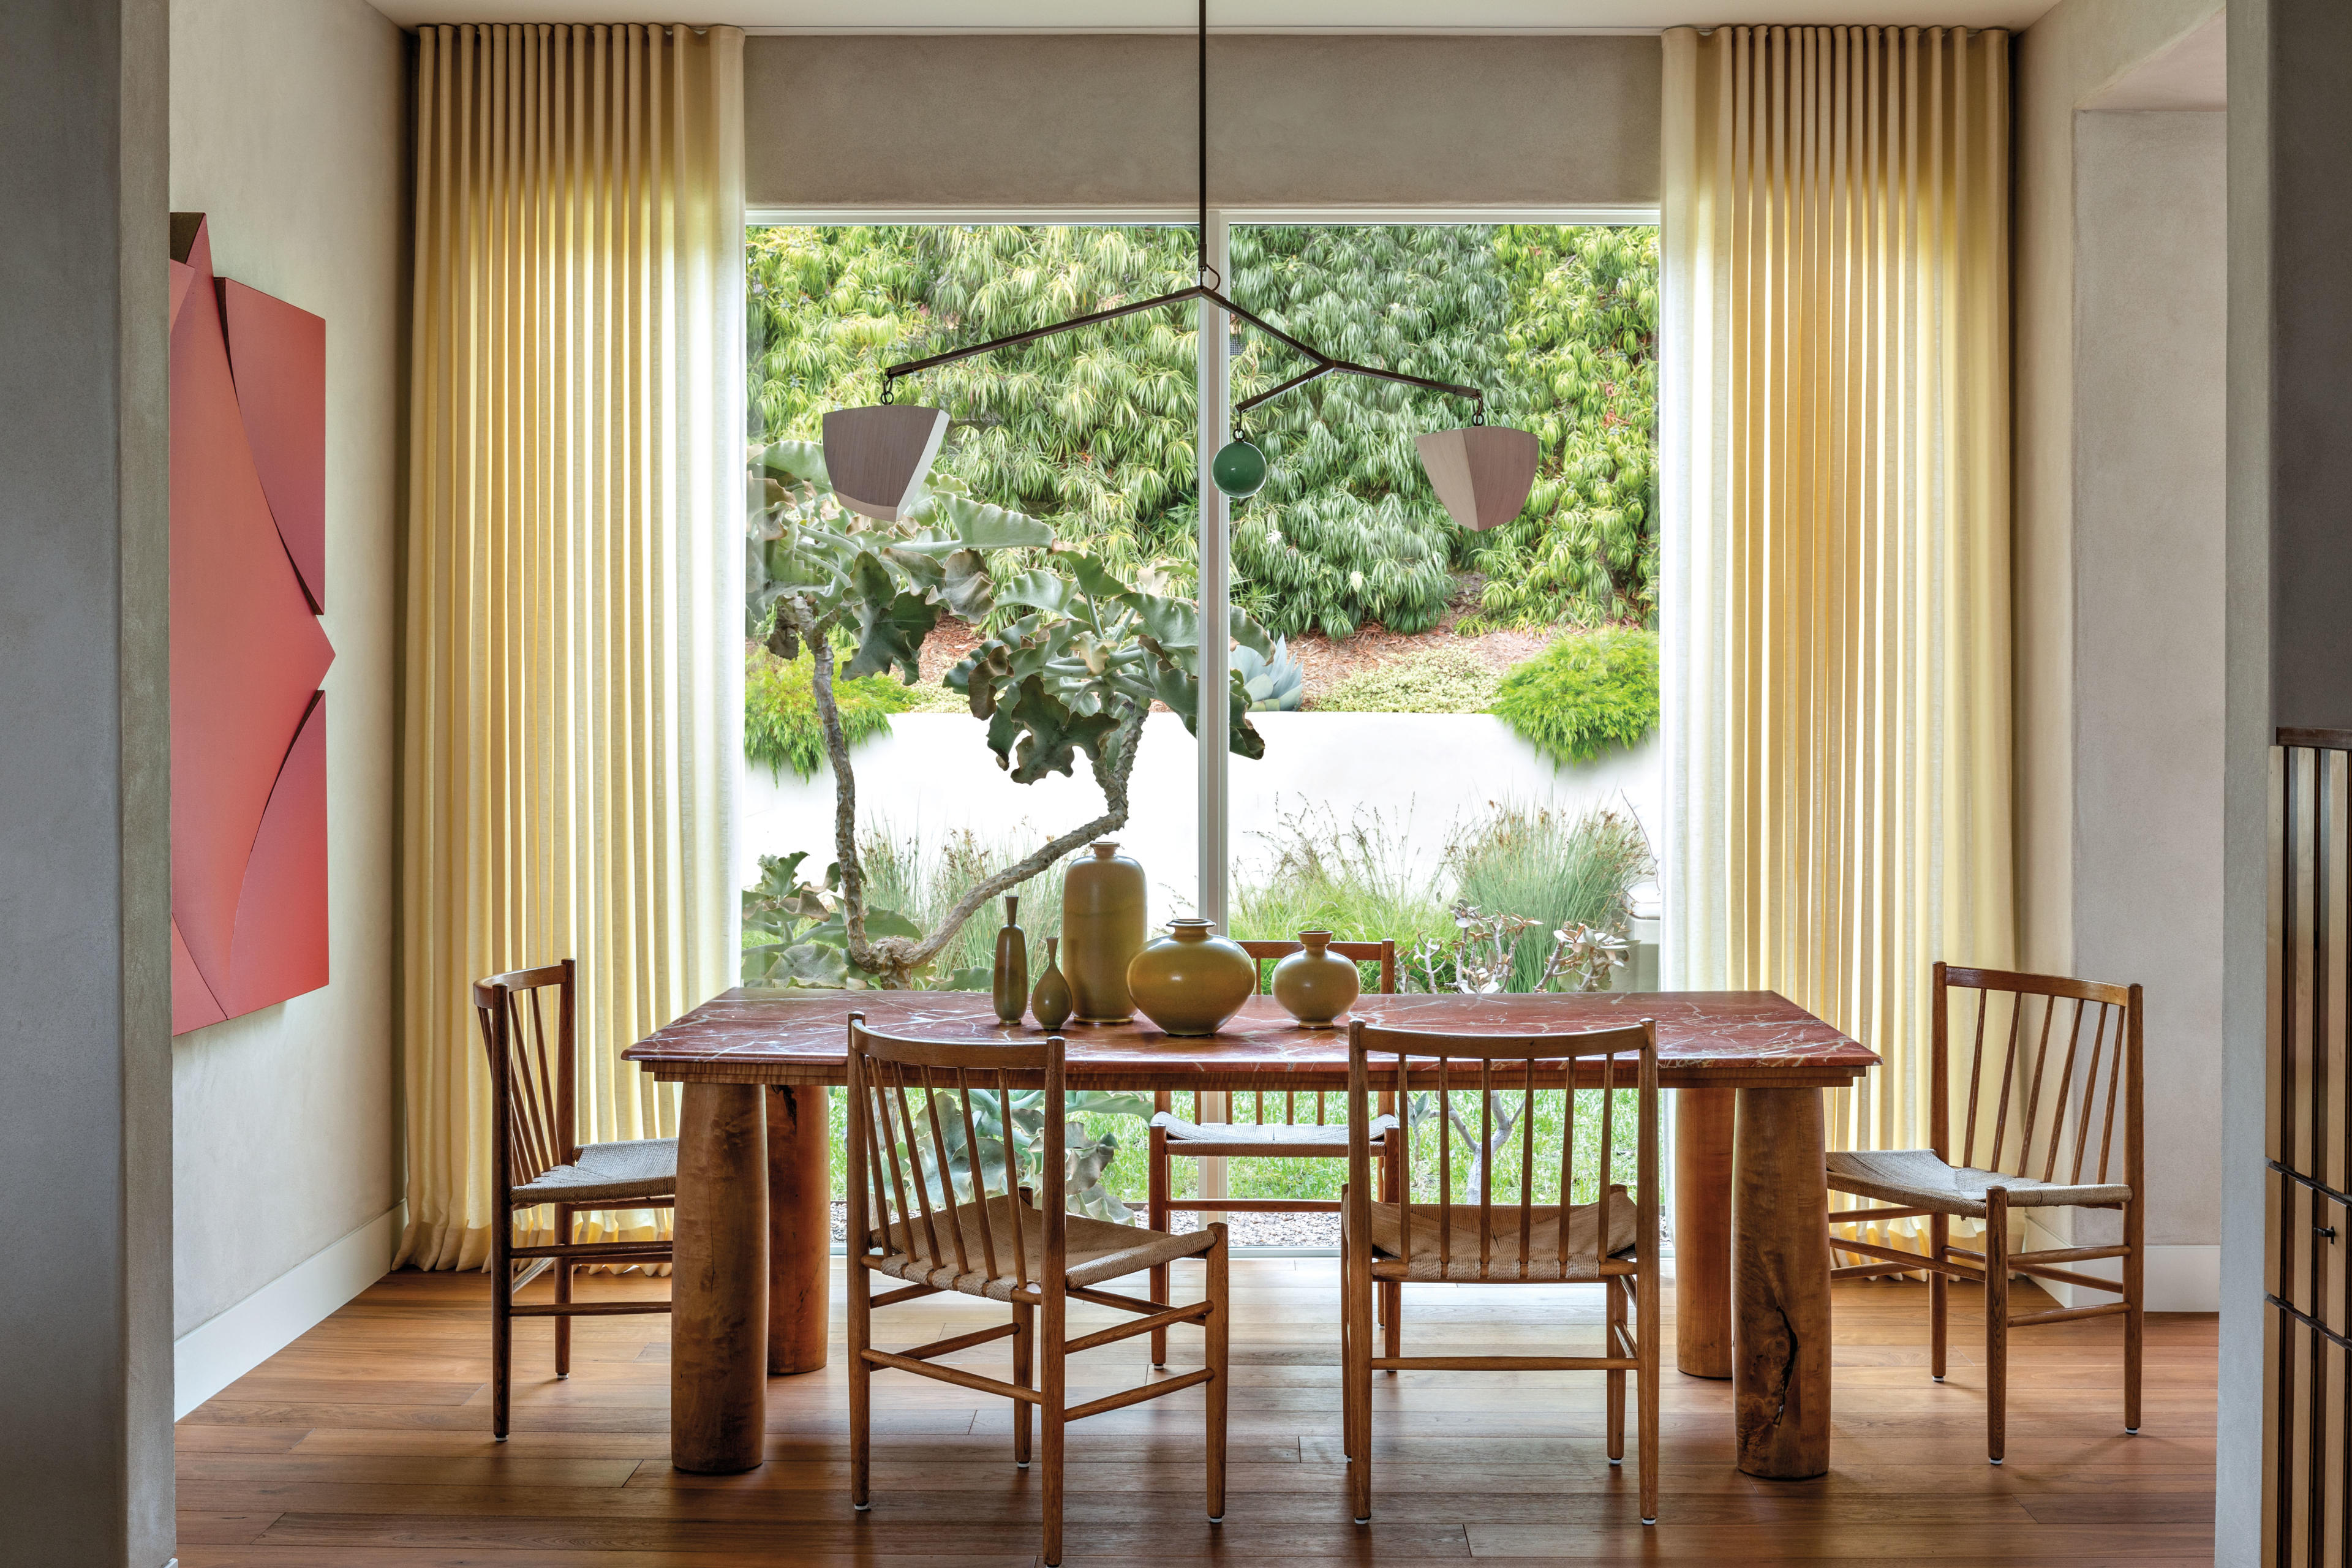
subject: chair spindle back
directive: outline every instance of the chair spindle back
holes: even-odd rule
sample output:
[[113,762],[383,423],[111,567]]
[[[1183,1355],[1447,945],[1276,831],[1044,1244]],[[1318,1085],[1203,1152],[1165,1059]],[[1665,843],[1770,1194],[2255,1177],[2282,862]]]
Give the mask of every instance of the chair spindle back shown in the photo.
[[[1436,1121],[1437,1245],[1441,1269],[1451,1268],[1458,1247],[1476,1247],[1481,1278],[1524,1279],[1538,1260],[1584,1279],[1599,1277],[1611,1194],[1624,1190],[1614,1175],[1619,1150],[1615,1102],[1619,1089],[1637,1089],[1634,1201],[1647,1237],[1658,1202],[1658,1089],[1654,1023],[1645,1019],[1635,1025],[1571,1035],[1521,1037],[1467,1036],[1376,1027],[1357,1020],[1350,1027],[1350,1184],[1369,1194],[1371,1172],[1369,1123],[1372,1093],[1393,1092],[1401,1126],[1397,1138],[1398,1196],[1412,1210],[1415,1185],[1412,1089],[1429,1092],[1429,1118]],[[1581,1258],[1572,1256],[1567,1214],[1576,1204],[1578,1095],[1599,1090],[1595,1203],[1600,1205]],[[1496,1169],[1505,1148],[1494,1131],[1497,1110],[1517,1100],[1517,1114],[1506,1116],[1507,1132],[1517,1133],[1519,1167],[1515,1203],[1507,1188],[1504,1201],[1518,1212],[1516,1246],[1498,1258],[1493,1221]],[[1561,1090],[1558,1181],[1538,1187],[1538,1094]],[[1456,1199],[1454,1174],[1454,1133],[1470,1119],[1456,1113],[1456,1095],[1475,1095],[1479,1134],[1474,1155],[1475,1189]],[[1549,1258],[1538,1258],[1534,1210],[1556,1203],[1559,1213]],[[1408,1221],[1399,1226],[1404,1265],[1410,1267],[1416,1228]]]
[[508,1188],[526,1185],[557,1166],[578,1158],[574,1096],[574,962],[567,958],[559,964],[492,975],[474,984],[473,1000],[488,1061],[493,1090],[493,1168]]
[[[877,1034],[866,1029],[863,1013],[849,1016],[847,1151],[853,1258],[878,1234],[931,1267],[1025,1281],[1059,1279],[1065,1251],[1064,1040],[1056,1035],[1039,1044],[928,1041]],[[1023,1226],[1008,1226],[1011,1256],[1000,1256],[997,1235],[985,1217],[992,1198],[1018,1200],[1021,1183],[1015,1118],[1034,1091],[1041,1091],[1041,1184],[1046,1257],[1031,1258]],[[962,1191],[954,1168],[956,1152],[962,1154]],[[999,1176],[992,1192],[987,1171],[992,1163]]]
[[[1937,1155],[1955,1164],[2063,1184],[2108,1184],[2139,1170],[2137,1100],[2141,1091],[2141,987],[1938,964],[1934,965],[1930,1118]],[[1952,992],[1975,992],[1973,1017],[1962,1020],[1969,1032],[1964,1117],[1955,1143],[1948,1098]],[[2116,1139],[2118,1110],[2123,1111],[2123,1146]]]

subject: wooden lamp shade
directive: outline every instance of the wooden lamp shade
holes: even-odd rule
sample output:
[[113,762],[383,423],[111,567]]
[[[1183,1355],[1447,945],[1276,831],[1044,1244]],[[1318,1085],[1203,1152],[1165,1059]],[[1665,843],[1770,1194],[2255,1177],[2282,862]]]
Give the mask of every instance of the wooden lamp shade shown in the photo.
[[923,482],[947,428],[948,416],[944,410],[916,405],[882,405],[832,411],[822,419],[826,472],[837,499],[851,510],[884,521],[898,521],[922,493]]
[[1458,525],[1475,531],[1488,531],[1515,518],[1526,502],[1539,462],[1539,443],[1532,433],[1502,426],[1476,426],[1421,435],[1414,438],[1423,467],[1436,493]]

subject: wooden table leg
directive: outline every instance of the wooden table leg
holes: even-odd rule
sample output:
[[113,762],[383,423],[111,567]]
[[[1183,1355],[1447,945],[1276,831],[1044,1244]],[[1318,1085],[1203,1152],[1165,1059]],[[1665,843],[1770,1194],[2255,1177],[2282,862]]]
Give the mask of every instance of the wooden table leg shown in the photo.
[[1732,1213],[1735,1408],[1739,1469],[1769,1479],[1802,1479],[1824,1474],[1829,1468],[1831,1367],[1829,1259],[1822,1105],[1819,1089],[1741,1088],[1738,1091]]
[[688,1081],[681,1097],[672,1312],[672,1463],[677,1470],[719,1475],[758,1468],[763,1458],[767,1300],[768,1178],[761,1085]]
[[822,1087],[772,1086],[765,1091],[769,1202],[769,1297],[766,1368],[772,1377],[820,1371],[827,1362],[831,1208],[827,1090]]
[[1731,1303],[1731,1212],[1735,1089],[1680,1089],[1675,1090],[1674,1252],[1675,1279],[1676,1366],[1684,1374],[1726,1380],[1733,1375]]

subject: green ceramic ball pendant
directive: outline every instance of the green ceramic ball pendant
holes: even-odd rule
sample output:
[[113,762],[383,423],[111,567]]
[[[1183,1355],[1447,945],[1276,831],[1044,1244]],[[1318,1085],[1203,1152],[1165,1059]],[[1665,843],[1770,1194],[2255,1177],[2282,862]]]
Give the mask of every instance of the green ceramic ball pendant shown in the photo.
[[1254,495],[1265,483],[1268,473],[1267,460],[1260,449],[1245,439],[1235,439],[1222,448],[1213,459],[1212,475],[1216,487],[1228,497],[1237,500]]

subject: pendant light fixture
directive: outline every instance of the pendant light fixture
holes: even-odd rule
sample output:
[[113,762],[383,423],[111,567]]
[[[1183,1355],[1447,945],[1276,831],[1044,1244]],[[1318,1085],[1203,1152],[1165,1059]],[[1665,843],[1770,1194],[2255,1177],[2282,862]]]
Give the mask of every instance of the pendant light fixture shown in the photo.
[[1238,500],[1263,487],[1269,468],[1264,452],[1239,433],[1239,416],[1333,372],[1393,382],[1469,400],[1476,406],[1469,426],[1417,436],[1416,446],[1433,489],[1457,525],[1473,531],[1489,530],[1516,517],[1527,500],[1538,462],[1539,446],[1532,433],[1484,424],[1484,389],[1369,366],[1328,354],[1234,303],[1222,290],[1225,280],[1206,260],[1206,0],[1200,0],[1197,28],[1199,225],[1196,234],[1196,282],[1185,289],[887,367],[882,405],[828,413],[823,421],[827,473],[845,504],[866,515],[894,521],[917,499],[945,430],[948,416],[941,410],[891,403],[891,390],[900,378],[962,360],[1149,310],[1205,299],[1309,361],[1309,368],[1235,406],[1235,436],[1212,460],[1212,479],[1220,491]]

